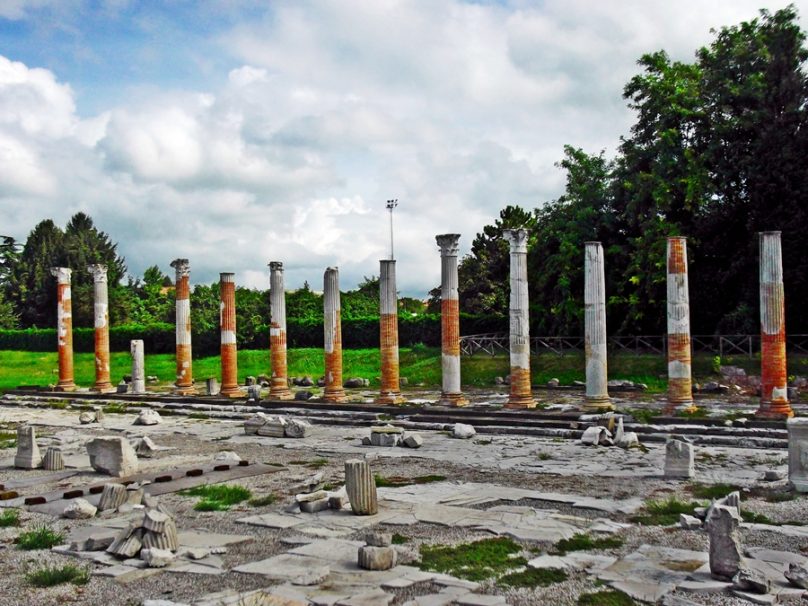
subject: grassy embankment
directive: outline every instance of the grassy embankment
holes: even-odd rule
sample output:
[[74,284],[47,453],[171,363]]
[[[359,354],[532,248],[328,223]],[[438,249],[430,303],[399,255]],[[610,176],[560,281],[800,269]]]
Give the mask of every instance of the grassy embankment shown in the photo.
[[[0,351],[0,392],[22,385],[46,386],[58,381],[56,353],[12,351]],[[609,358],[609,375],[611,379],[625,379],[648,384],[650,392],[661,392],[666,388],[666,363],[662,355],[615,354]],[[440,387],[440,349],[417,346],[410,348],[402,348],[400,352],[401,376],[407,378],[410,386]],[[540,386],[555,376],[563,385],[584,379],[583,353],[564,355],[544,354],[532,358],[533,383]],[[462,358],[463,384],[470,386],[492,386],[495,376],[504,376],[509,372],[507,355],[490,356],[483,354]],[[358,376],[370,379],[372,386],[377,386],[380,369],[379,352],[375,349],[344,350],[344,378]],[[324,366],[322,349],[314,348],[288,350],[289,376],[322,377]],[[269,374],[269,352],[261,350],[242,350],[238,355],[240,382],[249,375]],[[170,385],[175,375],[175,363],[173,354],[146,355],[146,374],[158,376],[162,385]],[[93,354],[74,355],[75,379],[80,386],[91,386],[94,380]],[[198,381],[211,376],[220,377],[219,356],[194,359],[193,373]],[[114,384],[130,371],[130,355],[126,352],[112,352],[111,357],[111,375]],[[706,381],[713,377],[714,356],[697,354],[693,363],[695,380]],[[721,363],[745,367],[750,374],[759,374],[759,360],[745,357],[727,357]],[[791,356],[789,360],[789,374],[808,374],[808,357]]]

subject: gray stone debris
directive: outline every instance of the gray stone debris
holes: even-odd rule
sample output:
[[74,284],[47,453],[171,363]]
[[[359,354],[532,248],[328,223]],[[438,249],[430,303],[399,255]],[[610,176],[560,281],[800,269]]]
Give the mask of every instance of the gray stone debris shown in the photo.
[[284,428],[284,436],[292,438],[303,438],[307,436],[312,428],[311,424],[304,420],[298,419],[289,419]]
[[452,437],[460,439],[468,439],[476,435],[476,431],[473,426],[467,424],[457,423],[453,426],[452,433]]
[[140,411],[140,412],[134,423],[136,425],[145,425],[147,426],[159,424],[163,421],[160,415],[157,411],[150,409],[144,409]]
[[353,513],[357,515],[375,515],[378,511],[377,493],[374,479],[367,461],[355,459],[345,461],[345,471],[346,489]]
[[371,427],[370,440],[371,445],[385,447],[394,447],[398,445],[402,437],[404,430],[401,428],[386,424],[388,425]]
[[328,493],[328,504],[330,509],[340,510],[349,503],[347,492],[344,486],[335,491]]
[[157,449],[156,444],[148,436],[144,436],[136,441],[134,448],[137,456],[145,458],[150,458]]
[[97,508],[83,498],[77,498],[70,501],[68,505],[63,512],[63,517],[71,519],[88,519],[94,517],[97,511]]
[[357,388],[366,387],[370,384],[369,380],[357,377],[352,377],[347,380],[343,383],[343,387],[348,388]]
[[60,471],[64,469],[64,463],[61,450],[60,448],[51,446],[47,448],[43,461],[43,469],[51,471]]
[[696,517],[685,514],[680,514],[679,520],[680,528],[688,530],[696,530],[702,528],[702,520]]
[[93,411],[82,411],[79,416],[79,420],[80,424],[90,424],[94,423],[98,421],[96,413]]
[[584,431],[580,439],[581,443],[585,445],[612,445],[612,435],[606,427],[600,426],[591,426]]
[[116,389],[116,393],[121,394],[125,394],[127,393],[129,388],[129,384],[124,380],[122,379],[118,384]]
[[311,400],[314,396],[314,392],[307,390],[299,390],[294,393],[294,399],[298,401],[306,401]]
[[769,593],[771,589],[771,581],[760,571],[756,569],[741,567],[738,572],[733,578],[733,588],[737,589],[741,591],[763,594]]
[[259,412],[244,421],[244,430],[246,435],[256,435],[259,428],[266,424],[269,416],[262,412]]
[[793,563],[789,563],[789,570],[783,573],[785,577],[789,582],[790,584],[797,588],[808,589],[808,569],[800,564],[792,562]]
[[769,482],[781,481],[786,478],[786,473],[780,470],[765,470],[763,480]]
[[141,559],[151,568],[162,568],[167,566],[174,562],[175,558],[175,554],[166,549],[152,548],[142,548],[140,555]]
[[420,434],[415,433],[411,432],[404,432],[402,442],[401,440],[401,445],[408,448],[419,448],[423,445],[424,441]]
[[250,402],[256,402],[256,403],[261,401],[261,387],[258,385],[249,385],[247,388],[247,401]]
[[323,490],[319,490],[314,492],[301,494],[296,495],[295,499],[299,506],[301,512],[308,513],[315,513],[329,508],[329,496],[327,492]]
[[96,471],[121,478],[138,472],[138,463],[135,451],[126,439],[121,437],[100,437],[88,441],[86,445],[91,465]]
[[219,451],[214,457],[214,461],[218,463],[223,463],[238,464],[242,459],[236,452],[232,451]]
[[808,492],[808,417],[795,417],[787,420],[788,440],[788,477],[790,482],[794,487],[796,491],[803,493]]
[[280,438],[285,436],[285,429],[287,422],[285,418],[280,416],[266,416],[265,423],[257,428],[257,435]]
[[710,570],[713,578],[725,581],[731,581],[739,571],[742,559],[738,533],[738,527],[741,522],[741,518],[736,508],[722,505],[718,505],[713,507],[706,525],[710,540],[709,557]]
[[684,478],[691,478],[695,476],[694,455],[694,449],[692,444],[678,439],[672,438],[667,441],[664,474],[665,479]]
[[109,483],[104,485],[102,493],[99,502],[98,507],[99,511],[114,510],[127,501],[127,488],[123,484]]
[[396,566],[397,552],[392,546],[380,547],[366,545],[360,547],[358,551],[358,564],[360,568],[367,570],[372,570],[376,571],[383,570],[388,570]]
[[377,547],[387,547],[392,545],[392,536],[390,533],[379,531],[374,531],[368,533],[365,537],[365,541],[367,545]]
[[216,396],[220,394],[220,386],[216,378],[211,377],[205,380],[206,388],[206,394],[209,396]]

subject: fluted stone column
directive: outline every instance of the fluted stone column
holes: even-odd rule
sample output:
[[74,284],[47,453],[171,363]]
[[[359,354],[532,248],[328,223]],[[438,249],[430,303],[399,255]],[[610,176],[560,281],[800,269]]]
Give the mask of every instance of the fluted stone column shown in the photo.
[[781,243],[779,230],[759,233],[760,257],[760,304],[761,326],[761,399],[756,415],[766,417],[790,417],[794,415],[788,401],[787,392],[786,339]]
[[238,382],[237,361],[235,289],[234,273],[220,273],[220,355],[222,383],[219,394],[226,397],[238,397],[242,395]]
[[269,263],[270,271],[270,293],[271,315],[270,336],[271,358],[271,368],[272,372],[269,395],[271,399],[280,400],[290,400],[294,397],[288,386],[287,364],[285,295],[283,267],[282,262],[273,261]]
[[176,275],[175,286],[176,308],[176,372],[175,393],[179,395],[192,395],[196,393],[193,383],[191,337],[190,290],[189,280],[190,272],[190,265],[188,259],[178,258],[171,262],[171,266],[175,269]]
[[52,275],[57,278],[57,325],[59,380],[54,391],[74,391],[77,387],[74,381],[72,322],[71,279],[72,270],[64,267],[55,267],[50,270]]
[[510,324],[510,396],[505,408],[534,408],[536,404],[531,389],[530,351],[527,269],[527,242],[529,233],[527,229],[503,230],[503,236],[510,242],[510,304],[509,308]]
[[357,515],[375,515],[378,511],[377,493],[374,478],[367,461],[362,459],[352,459],[345,462],[345,483],[346,489],[353,513]]
[[95,363],[95,382],[91,390],[96,392],[107,393],[114,391],[115,387],[110,382],[109,324],[107,266],[100,264],[91,264],[86,269],[93,275],[94,293],[94,341]]
[[613,406],[608,395],[607,360],[607,340],[605,298],[605,284],[603,250],[600,242],[585,242],[585,290],[584,294],[585,312],[586,397],[584,408],[589,411],[613,410]]
[[436,236],[436,241],[440,249],[441,259],[441,344],[442,390],[440,404],[448,406],[466,406],[468,402],[461,390],[460,341],[458,283],[458,270],[459,234],[444,234]]
[[343,388],[343,371],[341,325],[341,311],[339,281],[339,270],[335,267],[328,267],[324,274],[324,347],[325,369],[325,382],[323,399],[327,402],[342,402],[345,398],[345,392]]
[[677,410],[692,412],[696,410],[692,394],[691,349],[689,314],[689,296],[686,237],[670,237],[667,241],[667,334],[668,386],[668,405],[665,412],[671,413]]
[[131,371],[131,393],[140,394],[145,393],[145,374],[144,351],[144,344],[143,340],[130,340],[130,352],[132,360]]
[[376,400],[377,404],[398,404],[404,401],[400,393],[399,363],[398,323],[395,260],[380,260],[380,338],[381,360],[381,384],[380,393]]

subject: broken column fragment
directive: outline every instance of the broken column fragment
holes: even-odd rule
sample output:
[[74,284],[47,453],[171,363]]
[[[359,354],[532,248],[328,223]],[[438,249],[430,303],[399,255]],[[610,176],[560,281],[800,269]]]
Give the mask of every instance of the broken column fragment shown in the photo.
[[443,234],[435,236],[441,255],[441,353],[442,387],[440,404],[447,406],[465,406],[468,402],[461,389],[460,338],[458,284],[458,272],[459,234]]
[[584,292],[585,312],[586,397],[584,409],[593,412],[610,410],[614,408],[608,395],[607,361],[607,340],[605,298],[605,280],[603,250],[600,242],[585,242],[585,288]]
[[130,352],[132,360],[131,367],[131,377],[130,392],[136,394],[141,394],[145,393],[145,372],[144,349],[144,344],[143,340],[130,340]]
[[377,495],[374,477],[366,460],[353,459],[345,461],[345,473],[346,489],[353,513],[357,515],[375,515],[378,511]]
[[54,391],[73,391],[77,388],[74,381],[73,348],[72,322],[71,269],[62,267],[55,267],[50,269],[51,273],[57,280],[57,327],[59,380]]
[[175,286],[176,308],[176,372],[175,393],[179,395],[192,395],[196,393],[193,384],[191,338],[190,289],[189,283],[190,267],[188,259],[178,258],[171,262],[171,267],[175,268],[176,275]]
[[531,388],[530,351],[528,298],[527,269],[527,242],[529,233],[527,229],[509,229],[502,232],[510,244],[510,303],[509,307],[510,327],[510,394],[505,408],[534,408],[536,404]]
[[269,263],[270,273],[270,299],[271,313],[270,334],[271,362],[270,399],[279,400],[292,400],[294,396],[288,387],[287,366],[286,315],[283,262],[273,261]]
[[738,529],[741,519],[736,508],[719,505],[713,507],[712,513],[706,523],[706,528],[709,534],[710,543],[709,552],[709,562],[711,574],[714,578],[724,581],[731,581],[739,571],[742,560],[741,549],[738,534]]
[[17,449],[14,461],[14,467],[25,469],[35,469],[41,466],[42,458],[36,440],[35,430],[33,426],[29,425],[23,425],[17,428]]
[[60,471],[64,469],[64,463],[61,450],[60,448],[51,446],[47,448],[42,464],[43,469],[51,471]]

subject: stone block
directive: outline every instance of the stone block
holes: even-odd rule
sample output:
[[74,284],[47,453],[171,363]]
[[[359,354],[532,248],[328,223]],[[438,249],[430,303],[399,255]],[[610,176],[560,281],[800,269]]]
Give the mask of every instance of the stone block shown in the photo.
[[392,568],[396,565],[397,554],[395,549],[389,546],[381,547],[366,545],[359,548],[358,555],[358,566],[366,570],[388,570]]
[[71,519],[88,519],[94,517],[97,511],[97,508],[83,498],[77,498],[70,501],[68,505],[63,512],[63,517]]
[[408,448],[419,448],[423,445],[424,441],[422,437],[418,433],[407,432],[403,434],[402,445]]
[[312,426],[307,421],[299,419],[289,419],[285,427],[285,436],[292,438],[304,438],[309,434]]
[[100,437],[88,441],[86,445],[91,465],[96,471],[121,478],[138,472],[138,463],[135,451],[126,439],[121,437]]
[[140,412],[134,423],[136,425],[145,425],[147,426],[159,424],[163,421],[160,415],[157,411],[150,409],[144,409],[140,411]]
[[95,412],[89,411],[82,411],[79,416],[79,420],[80,424],[89,424],[97,422],[97,417]]
[[737,508],[721,505],[716,505],[711,510],[706,525],[710,540],[709,551],[709,562],[711,574],[713,578],[724,581],[731,581],[739,571],[742,559],[738,530],[741,520]]
[[14,467],[25,469],[35,469],[41,466],[42,458],[36,440],[35,430],[33,426],[29,425],[22,425],[17,430],[17,449],[14,461]]
[[300,511],[304,513],[315,513],[329,509],[329,497],[325,497],[317,500],[312,500],[299,503]]
[[665,479],[674,479],[691,478],[695,476],[694,457],[694,447],[690,443],[675,439],[670,439],[666,444],[666,452],[664,474]]
[[794,487],[797,492],[805,493],[808,492],[808,418],[805,417],[789,418],[787,422],[788,438],[788,477],[790,482]]
[[134,448],[137,456],[145,458],[150,458],[157,449],[156,444],[147,435],[137,440]]
[[784,573],[785,577],[792,586],[804,589],[808,589],[808,569],[803,565],[793,562],[789,564],[789,570]]
[[389,533],[378,531],[369,532],[365,537],[366,545],[377,547],[388,547],[392,545],[392,535]]
[[216,378],[211,377],[211,378],[206,379],[205,383],[206,387],[206,394],[209,396],[216,396],[220,394],[221,388]]
[[151,568],[163,568],[174,562],[176,556],[171,551],[157,548],[143,548],[140,555],[142,560],[146,562],[147,566]]
[[467,424],[457,423],[453,426],[452,433],[452,437],[460,439],[468,439],[476,435],[476,431],[473,426]]

